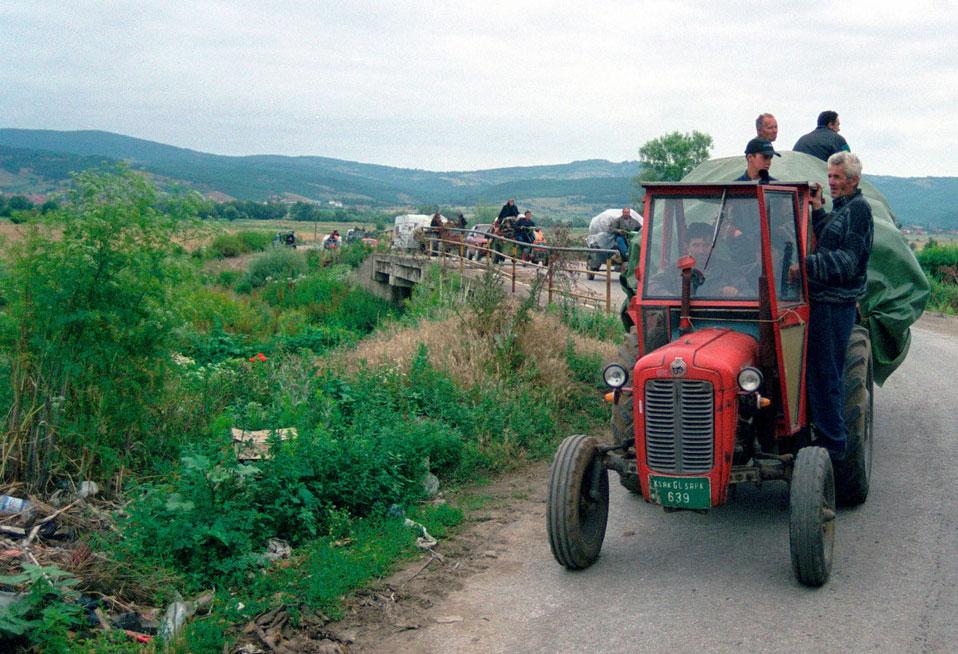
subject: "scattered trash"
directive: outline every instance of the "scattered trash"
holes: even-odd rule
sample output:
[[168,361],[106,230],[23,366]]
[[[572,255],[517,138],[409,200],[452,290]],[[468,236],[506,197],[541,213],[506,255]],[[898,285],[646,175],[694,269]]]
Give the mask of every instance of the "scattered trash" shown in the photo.
[[28,509],[31,505],[30,501],[24,499],[15,497],[8,495],[2,495],[0,498],[0,513],[7,514],[16,514]]
[[260,460],[269,458],[269,446],[268,439],[274,434],[282,441],[297,437],[296,427],[250,431],[243,430],[233,427],[231,431],[236,457],[238,461]]
[[97,495],[100,490],[96,482],[90,481],[82,481],[78,490],[78,496],[83,499]]
[[3,494],[0,498],[0,514],[7,515],[19,515],[21,524],[30,525],[35,517],[35,511],[33,505],[29,500]]
[[148,643],[152,641],[153,637],[154,636],[136,632],[131,630],[124,630],[124,634],[128,637],[135,641],[139,643]]
[[133,632],[141,634],[155,635],[158,631],[158,623],[154,620],[150,620],[135,611],[131,611],[120,614],[111,621],[114,627],[125,632]]
[[438,494],[440,485],[440,480],[435,475],[428,471],[423,478],[422,483],[427,495],[427,497],[432,498]]
[[185,623],[196,611],[195,603],[183,601],[181,596],[177,593],[176,597],[179,598],[169,605],[166,610],[158,631],[159,635],[165,640],[172,640],[180,630]]
[[416,546],[421,549],[425,549],[429,550],[439,542],[435,538],[431,536],[423,525],[408,518],[404,519],[404,526],[420,530],[423,535],[416,540]]
[[284,540],[276,538],[270,538],[267,542],[267,551],[262,555],[264,559],[271,562],[283,559],[287,559],[291,556],[292,550],[291,546]]

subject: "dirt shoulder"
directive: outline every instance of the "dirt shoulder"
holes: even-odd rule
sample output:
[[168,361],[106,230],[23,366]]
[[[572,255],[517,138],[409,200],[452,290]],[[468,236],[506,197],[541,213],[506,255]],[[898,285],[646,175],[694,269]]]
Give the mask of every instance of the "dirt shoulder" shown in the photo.
[[490,484],[472,489],[457,497],[456,504],[466,509],[466,525],[458,534],[439,543],[432,554],[426,554],[390,576],[359,592],[346,603],[345,616],[340,622],[326,626],[349,644],[348,651],[352,654],[409,654],[418,650],[415,645],[419,631],[431,625],[462,622],[464,616],[443,613],[443,600],[451,593],[462,589],[467,578],[495,566],[507,573],[511,566],[509,559],[513,541],[528,537],[528,520],[517,522],[517,516],[542,518],[534,524],[544,523],[544,498],[541,493],[548,474],[549,462],[538,462],[503,476]]

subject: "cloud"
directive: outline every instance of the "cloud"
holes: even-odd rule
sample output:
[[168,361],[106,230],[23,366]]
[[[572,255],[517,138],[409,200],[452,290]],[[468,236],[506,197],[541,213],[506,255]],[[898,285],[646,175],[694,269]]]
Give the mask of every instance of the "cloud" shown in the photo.
[[80,3],[7,3],[0,10],[7,34],[0,42],[0,55],[7,64],[0,72],[0,110],[7,126],[62,129],[99,128],[217,153],[314,154],[411,167],[446,169],[557,162],[594,157],[618,160],[636,157],[641,143],[669,131],[706,131],[715,137],[715,155],[740,154],[758,112],[772,111],[780,122],[779,148],[786,148],[813,126],[818,112],[829,107],[842,114],[843,133],[872,172],[905,175],[958,175],[958,156],[942,133],[958,120],[958,59],[952,41],[958,27],[958,12],[948,3],[891,4],[818,2],[790,9],[739,2],[597,2],[579,5],[550,2],[461,2],[450,5],[404,1],[373,3],[295,2],[168,2],[151,6],[92,1]]

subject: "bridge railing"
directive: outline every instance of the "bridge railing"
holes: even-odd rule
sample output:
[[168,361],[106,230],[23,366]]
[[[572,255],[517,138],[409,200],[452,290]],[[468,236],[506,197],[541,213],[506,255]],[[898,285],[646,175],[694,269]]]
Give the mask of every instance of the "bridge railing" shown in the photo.
[[[607,313],[612,313],[612,257],[618,252],[614,250],[580,247],[553,246],[526,242],[490,233],[482,234],[489,242],[489,247],[466,243],[465,237],[473,231],[467,229],[445,227],[441,228],[427,228],[423,230],[425,253],[440,257],[442,268],[446,267],[447,259],[457,259],[460,274],[464,275],[467,268],[486,268],[493,267],[511,280],[511,293],[515,294],[523,272],[533,270],[540,274],[543,269],[546,277],[545,290],[550,304],[557,295],[595,302],[604,300],[604,308]],[[580,292],[577,277],[583,274],[589,277],[598,276],[604,281],[604,293],[600,294]],[[587,260],[596,255],[605,255],[603,266],[597,271],[589,270]],[[586,266],[571,265],[586,260]]]

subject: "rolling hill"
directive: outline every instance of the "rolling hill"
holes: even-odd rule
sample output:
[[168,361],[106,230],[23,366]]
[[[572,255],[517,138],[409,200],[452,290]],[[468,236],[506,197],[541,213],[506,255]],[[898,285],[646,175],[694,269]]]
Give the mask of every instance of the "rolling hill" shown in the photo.
[[[0,192],[44,193],[65,187],[71,171],[124,161],[157,177],[161,184],[180,184],[217,197],[224,195],[238,199],[263,200],[272,197],[302,197],[318,201],[337,200],[351,206],[395,207],[434,204],[461,206],[498,205],[507,197],[518,197],[524,206],[549,206],[551,214],[577,213],[630,203],[638,161],[581,160],[565,164],[442,172],[384,166],[317,156],[284,156],[274,155],[228,156],[211,154],[103,131],[66,131],[9,129],[0,129]],[[958,209],[954,200],[958,191],[958,177],[903,178],[886,176],[867,177],[887,196],[902,223],[958,230]]]

